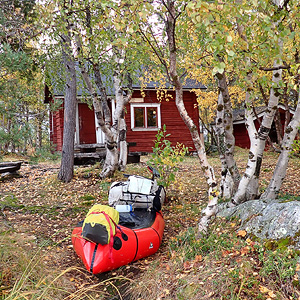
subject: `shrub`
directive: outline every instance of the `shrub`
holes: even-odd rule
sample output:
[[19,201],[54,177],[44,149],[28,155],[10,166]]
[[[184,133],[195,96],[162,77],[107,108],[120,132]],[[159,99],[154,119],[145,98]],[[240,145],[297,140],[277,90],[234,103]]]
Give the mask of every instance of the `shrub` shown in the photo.
[[178,169],[178,163],[182,161],[184,157],[188,152],[188,147],[184,146],[183,144],[177,143],[176,146],[172,146],[172,144],[167,138],[171,135],[166,133],[166,125],[163,125],[163,129],[158,131],[153,149],[152,158],[148,162],[149,165],[154,165],[157,170],[158,170],[160,174],[160,178],[159,183],[163,185],[167,189],[171,182],[175,181],[175,174]]

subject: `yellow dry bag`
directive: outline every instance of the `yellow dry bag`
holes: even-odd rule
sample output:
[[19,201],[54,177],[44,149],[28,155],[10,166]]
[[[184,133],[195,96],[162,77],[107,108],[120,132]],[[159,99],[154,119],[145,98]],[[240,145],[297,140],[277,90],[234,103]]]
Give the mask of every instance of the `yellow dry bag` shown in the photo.
[[119,212],[113,208],[107,205],[95,204],[89,211],[84,221],[82,228],[82,234],[83,238],[93,242],[98,243],[102,245],[109,244],[112,240],[112,239],[116,232],[116,227],[119,221]]

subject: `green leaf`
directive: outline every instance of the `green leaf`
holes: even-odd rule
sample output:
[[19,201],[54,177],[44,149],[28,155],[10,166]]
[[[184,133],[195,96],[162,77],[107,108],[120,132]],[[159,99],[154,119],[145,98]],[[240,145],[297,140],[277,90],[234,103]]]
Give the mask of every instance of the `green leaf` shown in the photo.
[[233,40],[231,35],[228,35],[227,38],[227,42],[229,42],[229,43],[233,41],[231,40]]
[[226,52],[228,53],[227,54],[231,57],[233,57],[235,55],[234,51],[230,50]]

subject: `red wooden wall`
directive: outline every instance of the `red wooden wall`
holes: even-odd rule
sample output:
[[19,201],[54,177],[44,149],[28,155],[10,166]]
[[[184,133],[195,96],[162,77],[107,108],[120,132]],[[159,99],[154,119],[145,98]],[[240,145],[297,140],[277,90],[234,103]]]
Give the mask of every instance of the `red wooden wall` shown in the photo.
[[[234,124],[233,127],[233,132],[235,139],[235,145],[242,148],[249,149],[250,147],[250,141],[247,129],[246,128],[245,123],[240,123],[242,124]],[[259,125],[257,121],[255,121],[255,125],[258,130],[259,126]]]
[[[240,124],[234,124],[233,127],[233,131],[235,138],[235,145],[239,147],[249,149],[250,147],[250,141],[248,133],[244,122]],[[276,142],[277,140],[276,130],[272,127],[269,135],[271,139],[272,142]],[[284,130],[285,118],[285,112],[283,109],[279,108],[281,122],[283,130]],[[256,119],[255,121],[255,125],[257,130],[259,129],[259,123]],[[270,145],[266,144],[266,149],[268,149]],[[260,123],[262,120],[262,118],[260,118]],[[291,117],[292,119],[292,115],[291,113]],[[274,122],[273,125],[274,127]]]
[[53,112],[50,113],[50,140],[55,148],[56,151],[60,151],[62,150],[63,138],[63,129],[64,117],[64,113],[63,104],[60,110]]
[[[175,92],[169,92],[173,97],[170,101],[161,101],[161,125],[166,124],[167,133],[171,135],[168,138],[172,143],[175,146],[177,142],[181,143],[190,148],[190,151],[195,151],[191,136],[189,131],[179,114],[175,102]],[[156,138],[157,131],[135,131],[131,130],[130,107],[129,103],[126,108],[126,113],[125,117],[127,126],[127,142],[137,144],[134,146],[130,146],[129,151],[132,152],[153,152],[154,142]],[[79,113],[80,137],[81,143],[95,143],[95,121],[93,111],[88,108],[87,104],[79,104]],[[63,107],[59,110],[50,114],[50,139],[55,146],[57,151],[62,151],[63,135],[63,124],[64,116]],[[196,95],[193,93],[188,91],[184,91],[184,100],[186,109],[196,125],[199,129],[198,109],[193,107],[196,103]],[[143,103],[158,103],[155,90],[144,91],[146,95]],[[135,91],[133,95],[134,98],[142,98],[140,91]]]
[[[182,143],[193,151],[195,150],[189,130],[181,118],[175,103],[175,92],[167,92],[174,97],[168,101],[163,100],[161,103],[161,125],[166,124],[167,133],[171,135],[167,138],[173,143],[171,144],[175,146],[177,142]],[[127,127],[127,142],[137,144],[134,146],[130,146],[129,151],[132,152],[146,152],[150,153],[153,152],[154,142],[156,138],[157,131],[133,131],[131,128],[130,118],[131,120],[130,107],[129,103],[126,108],[126,116],[125,116]],[[190,116],[193,120],[197,127],[199,127],[199,123],[198,110],[194,106],[196,102],[196,95],[193,93],[188,91],[184,91],[184,101],[186,109]],[[143,103],[158,103],[155,90],[144,91],[146,95]],[[140,91],[135,91],[132,98],[142,98]]]

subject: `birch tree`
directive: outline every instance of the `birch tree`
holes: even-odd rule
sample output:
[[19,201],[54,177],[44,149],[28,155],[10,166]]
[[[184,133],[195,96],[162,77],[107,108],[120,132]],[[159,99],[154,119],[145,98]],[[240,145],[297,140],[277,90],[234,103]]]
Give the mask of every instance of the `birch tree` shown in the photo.
[[[77,30],[85,31],[87,36],[83,37],[79,32],[77,35],[76,42],[81,72],[85,83],[92,98],[93,106],[96,114],[98,125],[105,134],[106,158],[100,178],[104,178],[108,176],[112,176],[117,169],[124,170],[127,163],[127,152],[125,112],[124,111],[126,104],[130,101],[132,94],[132,78],[136,76],[140,68],[141,61],[138,52],[141,48],[138,44],[138,36],[135,35],[130,22],[130,12],[137,5],[129,1],[122,3],[102,2],[100,6],[98,3],[81,6],[84,14],[77,14],[79,22]],[[114,89],[114,95],[111,101],[115,103],[115,109],[112,116],[109,106],[107,88]],[[100,91],[100,95],[99,99],[96,91],[96,87]],[[88,71],[87,64],[92,67]]]
[[[284,44],[283,40],[288,41],[295,33],[295,28],[286,38],[287,30],[282,30],[288,24],[287,17],[292,14],[296,16],[297,7],[289,8],[290,0],[283,3],[269,3],[264,1],[246,4],[238,1],[230,1],[225,3],[198,1],[155,1],[154,12],[162,22],[160,39],[156,38],[156,32],[145,17],[140,28],[141,33],[164,70],[167,78],[174,87],[176,94],[176,104],[181,116],[190,130],[205,175],[210,187],[213,185],[214,192],[209,188],[209,203],[199,224],[199,232],[206,230],[210,217],[215,213],[218,195],[217,185],[212,168],[206,164],[204,147],[199,141],[195,130],[184,110],[184,104],[182,100],[182,71],[192,74],[210,71],[215,76],[218,92],[218,105],[216,122],[219,142],[220,156],[222,163],[222,173],[221,192],[228,191],[226,197],[231,198],[234,205],[259,197],[259,179],[261,164],[266,143],[282,92],[283,81],[282,72],[286,63],[282,56],[287,57],[283,50]],[[232,129],[232,105],[228,88],[228,80],[225,73],[230,73],[240,87],[245,89],[246,123],[251,141],[251,145],[247,166],[241,180],[234,159],[234,141]],[[261,85],[265,91],[269,87],[268,105],[258,132],[254,125],[255,114],[254,105],[256,99],[261,91]],[[162,51],[165,42],[168,51]],[[273,77],[268,76],[269,71],[273,72]],[[197,47],[191,46],[197,43]],[[200,80],[204,77],[198,76]]]
[[[48,2],[48,8],[53,11],[53,20],[49,21],[51,25],[51,36],[53,40],[52,49],[57,49],[57,42],[61,36],[69,32],[69,42],[73,57],[78,63],[78,75],[77,85],[82,82],[80,87],[85,91],[85,99],[94,109],[98,125],[105,135],[106,157],[102,172],[99,177],[104,178],[112,175],[118,169],[124,170],[127,163],[127,151],[125,114],[124,109],[132,94],[132,78],[136,79],[140,74],[141,58],[145,57],[141,49],[143,45],[139,43],[139,39],[132,27],[131,16],[135,7],[140,4],[133,1],[97,1],[93,2],[72,0],[67,7],[63,5],[65,1]],[[72,25],[69,31],[64,29],[62,15]],[[112,113],[111,107],[115,108]]]
[[[249,158],[245,172],[241,180],[235,193],[232,194],[232,201],[235,205],[247,200],[259,198],[259,180],[260,170],[267,138],[276,112],[278,103],[282,96],[282,71],[285,67],[286,61],[283,65],[283,37],[286,37],[287,31],[283,33],[282,31],[288,14],[294,13],[298,9],[293,10],[289,8],[287,2],[282,4],[275,2],[269,5],[265,2],[260,3],[248,8],[237,1],[234,7],[229,3],[223,4],[219,3],[211,4],[199,3],[194,6],[200,10],[210,11],[209,18],[208,32],[213,32],[214,38],[217,30],[214,25],[214,17],[221,19],[214,14],[222,9],[222,15],[228,18],[234,17],[237,22],[236,26],[243,49],[243,55],[239,55],[237,45],[235,42],[235,49],[224,49],[231,58],[231,62],[235,65],[244,66],[244,71],[236,73],[240,81],[244,79],[244,86],[246,90],[246,96],[245,101],[246,109],[245,113],[246,123],[251,143],[251,147],[249,153]],[[258,95],[255,89],[259,82],[259,69],[268,72],[273,72],[273,76],[268,83],[271,82],[269,96],[268,105],[258,132],[254,125],[254,120],[253,99]],[[282,156],[283,163],[281,168],[277,167],[272,180],[263,198],[275,196],[279,192],[271,186],[276,182],[281,184],[283,176],[279,176],[279,168],[282,175],[285,175],[286,163],[284,150]],[[298,123],[296,121],[290,125],[295,128],[295,132],[289,128],[290,134],[288,148],[297,130]],[[219,48],[223,49],[225,44],[219,43]],[[197,26],[197,17],[197,13],[194,17],[194,21]],[[226,12],[229,7],[231,14],[226,15]],[[267,67],[271,63],[270,59],[273,59],[273,66]],[[289,34],[285,42],[292,36]],[[220,64],[216,66],[218,72]],[[255,35],[256,29],[259,34]],[[248,30],[250,25],[252,31]],[[230,37],[230,41],[235,40]],[[224,63],[222,67],[226,66]],[[297,120],[297,113],[295,117]]]
[[[280,94],[278,90],[282,79],[282,70],[276,68],[282,64],[281,52],[282,54],[282,41],[278,38],[279,57],[274,60],[274,69],[272,79],[273,85],[271,89],[267,109],[259,129],[258,132],[254,125],[254,121],[251,113],[245,113],[246,120],[250,141],[250,145],[249,158],[245,173],[242,178],[237,192],[234,196],[232,201],[235,205],[248,200],[254,199],[259,197],[259,187],[258,183],[264,149],[265,149],[267,139],[272,125],[279,101]],[[246,106],[246,110],[251,110],[252,106],[250,99],[249,92],[245,102]],[[273,24],[275,31],[278,32],[278,21]],[[248,57],[246,61],[249,61]]]
[[[182,63],[185,57],[183,54],[183,48],[180,49],[177,38],[177,23],[185,12],[187,2],[183,1],[174,1],[169,0],[165,1],[157,1],[156,5],[159,7],[151,13],[158,15],[159,21],[163,21],[160,34],[155,34],[155,30],[152,26],[156,24],[151,24],[147,18],[143,17],[143,13],[141,13],[140,26],[140,31],[144,39],[149,45],[153,53],[157,58],[169,82],[175,88],[175,102],[179,113],[182,119],[189,130],[199,159],[204,176],[208,185],[208,194],[209,202],[206,211],[205,216],[199,224],[199,231],[205,231],[210,217],[216,213],[216,206],[219,192],[217,188],[217,182],[215,176],[214,170],[209,163],[206,155],[204,143],[196,126],[186,109],[183,97],[183,78],[186,73]],[[183,32],[188,35],[187,24],[181,23],[181,33]],[[184,50],[188,49],[189,44],[185,46]],[[163,38],[158,39],[156,35]],[[186,52],[191,53],[191,50]]]
[[292,151],[292,145],[299,130],[300,126],[300,94],[298,91],[298,102],[297,107],[292,119],[286,129],[281,145],[281,152],[278,158],[274,172],[271,180],[265,192],[261,195],[261,199],[273,199],[277,198],[282,184],[285,177],[291,151]]

